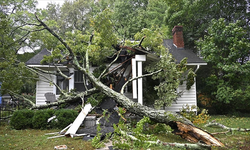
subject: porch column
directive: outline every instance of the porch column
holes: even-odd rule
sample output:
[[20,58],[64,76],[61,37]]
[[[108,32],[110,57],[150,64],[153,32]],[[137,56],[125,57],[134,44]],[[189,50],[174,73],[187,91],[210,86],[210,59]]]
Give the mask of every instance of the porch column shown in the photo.
[[70,77],[69,84],[69,91],[73,89],[74,89],[74,68],[69,68],[69,74],[73,73],[72,74]]
[[[143,106],[143,85],[142,78],[139,78],[138,81],[138,103],[142,104]],[[140,61],[138,61],[138,76],[141,76],[142,74],[142,62]]]
[[[132,77],[135,78],[142,75],[142,61],[146,61],[146,55],[135,55],[135,57],[136,58],[132,59],[132,75],[133,73]],[[133,97],[135,100],[138,96],[138,103],[143,104],[143,85],[142,80],[143,82],[142,78],[140,78],[136,80],[133,80]],[[138,91],[137,88],[137,80],[138,82]]]
[[[132,84],[133,88],[132,86],[133,93],[132,96],[133,94],[133,99],[137,99],[137,82],[138,81],[134,80],[133,79]],[[132,60],[132,78],[136,78],[137,73],[136,70],[136,60],[134,57]]]

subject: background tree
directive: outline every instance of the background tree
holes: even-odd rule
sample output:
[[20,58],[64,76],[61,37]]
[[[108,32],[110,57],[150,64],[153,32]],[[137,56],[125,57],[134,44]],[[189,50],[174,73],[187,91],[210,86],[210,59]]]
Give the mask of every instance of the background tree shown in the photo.
[[245,28],[248,27],[250,14],[247,10],[249,6],[245,0],[201,0],[197,1],[189,0],[178,0],[176,1],[166,0],[168,7],[166,14],[165,20],[168,27],[172,27],[168,29],[171,30],[173,26],[178,25],[184,25],[184,39],[186,47],[195,48],[195,41],[207,34],[206,33],[212,19],[226,18],[225,19],[226,22],[236,22],[237,20],[241,20],[241,26]]
[[23,88],[24,88],[24,84],[28,81],[34,81],[35,77],[33,73],[32,75],[26,68],[24,62],[21,62],[17,55],[19,51],[23,51],[25,49],[29,49],[34,46],[30,43],[29,39],[29,35],[30,31],[27,22],[32,22],[32,18],[31,15],[35,10],[35,5],[34,1],[28,0],[26,1],[1,1],[0,3],[1,7],[0,18],[1,16],[0,29],[1,34],[0,43],[0,78],[2,94],[8,93],[13,95],[20,94]]
[[112,7],[110,8],[113,12],[112,19],[113,22],[116,27],[117,31],[127,38],[133,39],[133,36],[142,29],[146,27],[146,21],[145,23],[146,16],[145,14],[148,3],[148,0],[129,0],[127,1],[117,0],[114,2],[113,9]]
[[205,39],[200,39],[197,43],[202,55],[207,62],[212,66],[206,76],[205,81],[206,88],[203,88],[203,92],[210,96],[214,103],[213,107],[217,109],[220,113],[226,113],[229,111],[242,110],[249,111],[249,107],[250,103],[248,101],[250,97],[249,92],[250,92],[249,79],[250,64],[249,60],[250,52],[250,45],[248,37],[247,30],[241,27],[241,22],[237,21],[234,23],[227,23],[226,20],[222,18],[218,20],[212,20],[211,24],[207,31],[208,34],[203,38]]

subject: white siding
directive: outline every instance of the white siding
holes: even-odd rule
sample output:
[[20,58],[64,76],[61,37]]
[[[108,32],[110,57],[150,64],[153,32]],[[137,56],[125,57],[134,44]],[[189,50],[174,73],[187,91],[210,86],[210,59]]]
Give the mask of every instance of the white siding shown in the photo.
[[[47,82],[44,82],[47,80],[43,78],[45,77],[39,76],[39,79],[41,80],[37,81],[36,86],[36,105],[42,105],[46,104],[46,99],[44,95],[45,93],[50,92],[55,93],[55,87],[54,85]],[[43,75],[45,76],[51,80],[51,81],[55,81],[56,77],[53,75]]]
[[166,110],[170,111],[179,112],[182,108],[184,105],[185,107],[187,103],[190,106],[194,105],[197,106],[196,88],[196,84],[195,84],[190,88],[192,89],[187,90],[186,87],[186,82],[185,82],[181,85],[180,85],[177,91],[179,92],[183,91],[183,94],[178,98],[176,102],[173,102],[172,106],[166,108]]

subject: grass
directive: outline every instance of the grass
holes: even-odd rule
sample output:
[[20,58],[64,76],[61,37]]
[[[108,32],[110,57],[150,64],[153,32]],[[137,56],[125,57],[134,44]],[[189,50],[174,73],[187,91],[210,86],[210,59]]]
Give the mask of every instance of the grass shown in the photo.
[[[45,150],[50,149],[54,149],[54,146],[61,145],[67,145],[68,149],[81,150],[90,150],[94,149],[89,142],[83,141],[81,137],[75,138],[68,138],[64,137],[52,139],[47,139],[46,133],[57,132],[61,130],[35,130],[31,129],[23,130],[16,130],[12,129],[7,125],[0,125],[0,144],[1,150],[7,150],[12,149],[17,150],[24,149],[22,150],[37,149],[41,149]],[[233,149],[237,150],[240,149],[245,150],[250,149],[250,132],[241,132],[235,131],[231,133],[215,135],[215,137],[225,144],[226,148],[218,148],[214,147],[211,149],[220,149],[224,150],[229,149]],[[232,117],[224,116],[212,116],[210,121],[214,120],[219,123],[223,124],[229,127],[233,127],[235,128],[239,127],[244,128],[250,128],[250,117],[240,117],[230,116]],[[162,133],[156,135],[161,141],[168,142],[173,142],[186,143],[188,142],[177,136],[170,133]],[[220,128],[203,127],[205,124],[201,124],[196,126],[206,130],[211,133],[227,131]],[[165,147],[153,147],[150,149],[162,149]],[[164,149],[169,149],[168,147]]]
[[69,138],[63,137],[52,139],[47,139],[47,137],[50,137],[44,134],[48,133],[58,132],[61,130],[36,130],[32,129],[22,130],[16,130],[9,128],[11,127],[7,125],[4,125],[0,126],[0,144],[1,150],[7,150],[11,149],[16,150],[29,150],[33,149],[40,150],[45,150],[54,149],[54,146],[61,145],[67,145],[68,149],[73,150],[93,150],[94,148],[92,147],[90,142],[83,141],[82,138]]
[[[225,134],[219,134],[214,136],[227,146],[224,148],[213,148],[216,149],[232,149],[239,150],[237,149],[246,150],[250,149],[250,132],[244,132],[235,131]],[[228,127],[235,128],[246,128],[250,129],[250,117],[246,117],[226,116],[212,116],[210,120],[211,121],[216,121],[214,122],[220,123]],[[203,127],[203,125],[199,125],[202,129],[206,130],[211,133],[227,131],[227,130],[219,128]]]

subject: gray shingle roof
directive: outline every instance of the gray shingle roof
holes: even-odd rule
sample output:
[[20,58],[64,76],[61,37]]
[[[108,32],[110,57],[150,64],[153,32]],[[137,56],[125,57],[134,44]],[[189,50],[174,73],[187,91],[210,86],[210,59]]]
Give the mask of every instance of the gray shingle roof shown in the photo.
[[48,49],[44,49],[42,50],[37,54],[30,59],[26,62],[26,65],[41,65],[41,63],[40,63],[43,58],[44,55],[48,55],[47,56],[51,54],[46,50]]
[[[173,44],[173,40],[171,39],[167,39],[169,40],[164,40],[164,46],[168,48],[170,52],[176,60],[177,64],[178,63],[184,58],[187,57],[187,63],[202,64],[206,65],[206,62],[197,56],[192,50],[188,49],[180,49],[176,48]],[[41,65],[41,63],[40,63],[43,58],[44,55],[50,55],[50,53],[46,50],[48,49],[43,49],[37,54],[26,62],[26,65]]]
[[178,63],[184,58],[187,57],[188,59],[187,58],[187,63],[202,64],[206,65],[206,62],[197,56],[192,50],[188,49],[180,49],[176,48],[173,44],[173,40],[171,39],[167,39],[169,40],[164,40],[164,46],[168,48],[170,53],[171,53],[176,60],[177,64]]

